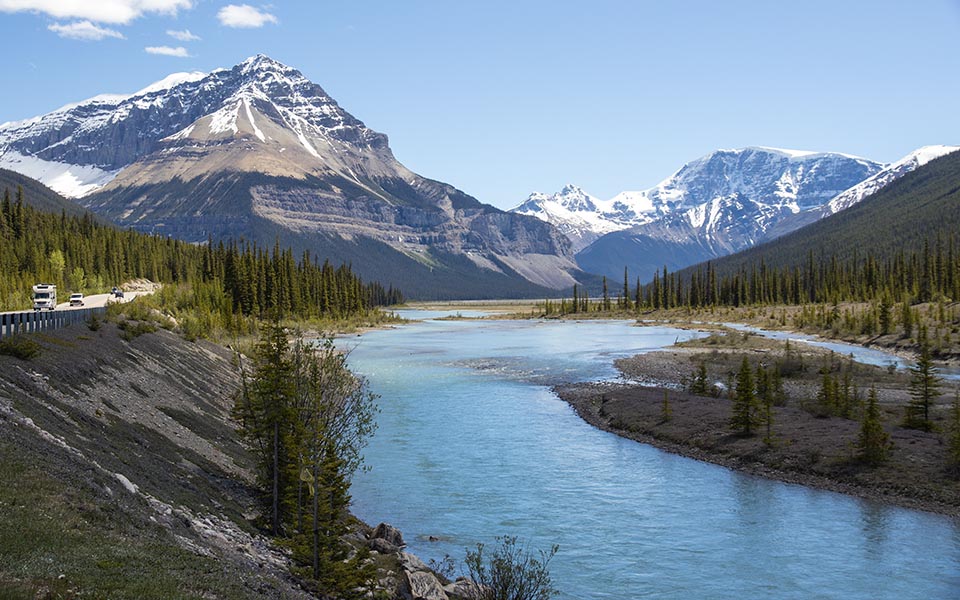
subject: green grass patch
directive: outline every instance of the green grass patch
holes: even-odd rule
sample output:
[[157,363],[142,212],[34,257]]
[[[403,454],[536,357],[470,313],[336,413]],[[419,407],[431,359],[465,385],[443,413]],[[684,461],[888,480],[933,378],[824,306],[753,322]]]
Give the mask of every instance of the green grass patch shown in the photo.
[[[0,445],[0,519],[0,598],[195,598],[199,597],[252,598],[257,594],[243,586],[236,574],[229,573],[214,559],[197,555],[179,547],[166,530],[130,513],[118,500],[100,496],[91,488],[67,483],[40,466],[15,457],[16,449],[9,445]],[[126,494],[117,484],[115,494]],[[140,501],[125,497],[127,503]]]

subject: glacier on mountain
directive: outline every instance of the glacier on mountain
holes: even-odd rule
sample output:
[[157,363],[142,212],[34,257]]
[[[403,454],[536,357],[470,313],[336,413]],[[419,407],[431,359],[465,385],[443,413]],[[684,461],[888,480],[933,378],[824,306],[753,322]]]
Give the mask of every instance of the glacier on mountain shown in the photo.
[[576,251],[580,251],[604,235],[641,226],[647,229],[677,227],[683,219],[686,227],[712,234],[722,231],[732,217],[754,221],[758,230],[750,238],[763,238],[763,231],[782,218],[821,206],[840,193],[880,170],[883,165],[863,158],[841,153],[799,151],[764,147],[751,147],[735,150],[719,150],[686,164],[670,177],[648,190],[623,192],[608,201],[599,199],[570,184],[554,195],[534,193],[512,211],[538,217],[555,225],[570,238]]

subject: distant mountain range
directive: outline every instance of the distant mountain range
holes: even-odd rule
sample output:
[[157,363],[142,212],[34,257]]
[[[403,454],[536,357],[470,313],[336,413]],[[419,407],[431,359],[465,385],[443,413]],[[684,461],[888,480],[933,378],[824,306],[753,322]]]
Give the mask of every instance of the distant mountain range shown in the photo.
[[819,153],[759,147],[716,151],[689,163],[655,187],[644,191],[622,193],[605,202],[570,184],[554,195],[535,193],[512,211],[537,217],[553,224],[571,239],[577,261],[584,270],[621,278],[624,267],[647,281],[654,271],[665,266],[672,270],[720,256],[724,256],[784,234],[846,208],[929,160],[958,149],[950,146],[933,146],[919,149],[891,166],[841,153]]
[[260,54],[232,68],[206,73],[175,74],[131,95],[101,95],[28,120],[0,124],[0,166],[29,175],[121,225],[201,243],[210,238],[243,238],[272,246],[275,240],[336,262],[350,262],[357,274],[402,288],[409,297],[538,296],[572,286],[580,273],[566,238],[541,220],[495,209],[446,184],[413,174],[394,158],[386,136],[367,127],[296,70]]
[[[888,183],[850,207],[775,239],[737,253],[712,261],[712,270],[719,276],[757,269],[762,264],[771,269],[805,268],[811,256],[822,265],[834,259],[842,265],[856,259],[863,261],[869,256],[878,261],[892,259],[901,253],[908,258],[911,253],[923,253],[925,249],[951,257],[955,256],[960,228],[960,152],[942,153],[925,151],[911,154],[915,168]],[[934,277],[942,277],[953,283],[958,273],[939,272],[934,268]],[[678,272],[680,280],[688,280],[691,273],[699,267],[695,266]],[[889,169],[902,168],[898,160]]]
[[572,185],[554,195],[534,194],[511,212],[485,204],[447,184],[414,174],[394,158],[385,135],[371,130],[297,70],[259,54],[229,69],[172,75],[131,95],[100,95],[31,119],[0,124],[0,166],[33,178],[120,225],[200,243],[213,239],[241,239],[272,247],[275,242],[338,263],[349,263],[362,277],[398,287],[410,298],[470,298],[554,295],[578,282],[593,287],[599,274],[620,278],[625,267],[645,281],[664,265],[671,270],[738,251],[789,232],[849,206],[928,161],[956,149],[944,146],[923,148],[891,166],[839,153],[814,153],[758,147],[714,152],[687,164],[654,188],[601,200]]

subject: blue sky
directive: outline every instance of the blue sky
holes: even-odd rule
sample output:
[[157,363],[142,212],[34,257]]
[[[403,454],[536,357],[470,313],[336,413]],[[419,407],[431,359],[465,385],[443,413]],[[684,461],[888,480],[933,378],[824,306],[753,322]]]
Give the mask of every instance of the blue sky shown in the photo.
[[569,181],[602,198],[653,186],[683,164],[713,150],[754,145],[846,152],[889,163],[921,145],[960,143],[960,0],[771,2],[739,0],[662,2],[527,0],[277,2],[266,4],[205,0],[0,0],[0,45],[4,58],[4,89],[0,97],[0,122],[30,117],[100,93],[130,93],[173,72],[229,67],[260,52],[299,69],[368,126],[389,135],[396,158],[419,174],[455,185],[483,201],[505,208],[518,204],[533,190],[553,192]]

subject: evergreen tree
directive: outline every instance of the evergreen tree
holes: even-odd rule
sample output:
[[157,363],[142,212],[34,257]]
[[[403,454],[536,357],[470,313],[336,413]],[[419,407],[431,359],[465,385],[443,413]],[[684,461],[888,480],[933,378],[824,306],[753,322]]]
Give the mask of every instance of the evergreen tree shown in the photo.
[[621,308],[627,310],[631,309],[631,298],[630,294],[628,276],[628,271],[627,267],[624,267],[623,294],[623,304]]
[[880,333],[883,335],[887,335],[891,332],[892,324],[892,320],[891,311],[892,307],[888,298],[885,294],[881,300],[879,308],[879,317]]
[[669,391],[664,389],[663,399],[661,409],[661,423],[669,422],[672,418],[672,409],[669,398]]
[[939,395],[939,385],[941,380],[937,375],[937,371],[932,362],[926,326],[920,328],[920,356],[915,366],[910,369],[912,376],[910,384],[910,393],[911,399],[905,410],[904,425],[906,427],[930,431],[933,425],[930,416],[930,409],[932,404]]
[[955,392],[953,403],[951,407],[948,429],[948,448],[947,465],[948,469],[956,478],[960,478],[960,387],[958,387]]
[[261,479],[268,490],[270,521],[270,528],[275,536],[281,533],[285,516],[284,493],[288,487],[288,479],[291,468],[291,441],[290,436],[293,424],[292,408],[294,404],[295,390],[286,330],[280,325],[279,318],[275,318],[272,322],[266,325],[256,347],[252,379],[249,386],[244,385],[244,392],[238,400],[236,412],[241,424],[241,434],[252,443],[257,459]]
[[767,370],[758,364],[756,371],[756,398],[760,405],[760,409],[761,413],[758,421],[765,426],[765,430],[764,443],[771,446],[773,442],[773,412],[772,408],[775,401],[775,392],[773,377]]
[[709,382],[705,363],[701,361],[695,373],[690,386],[690,392],[697,395],[708,395],[709,391]]
[[859,435],[856,444],[859,458],[868,465],[878,465],[885,461],[889,455],[890,447],[889,435],[884,430],[878,405],[876,388],[872,388],[869,393],[865,409],[863,413]]
[[739,371],[736,378],[736,385],[732,411],[731,426],[737,433],[747,436],[753,434],[753,429],[757,423],[755,412],[755,394],[752,370],[746,357],[744,357]]
[[901,306],[901,322],[904,330],[903,334],[905,338],[911,337],[913,332],[913,316],[909,299],[905,297]]
[[835,382],[828,367],[821,368],[821,384],[816,397],[816,402],[812,412],[819,417],[827,417],[835,413],[836,405],[836,397]]

